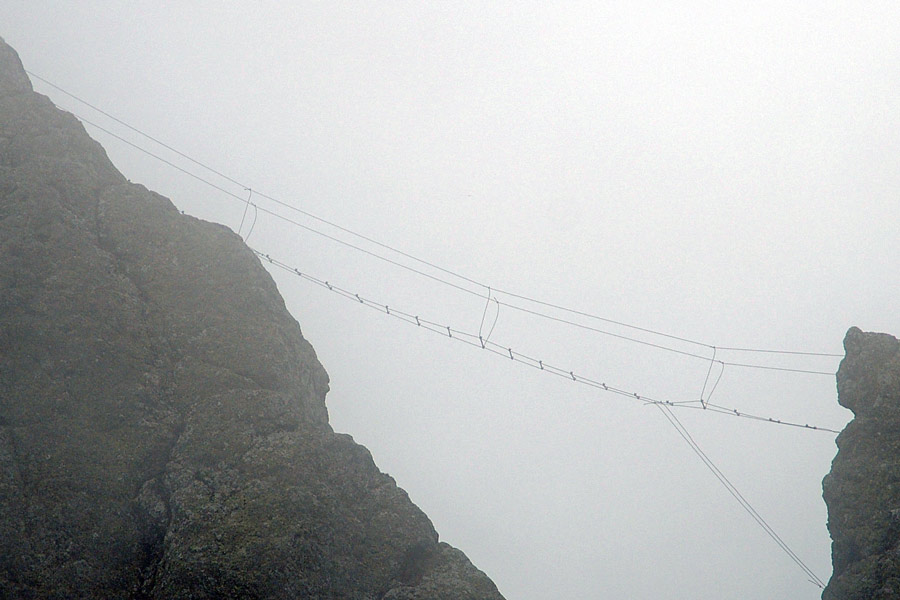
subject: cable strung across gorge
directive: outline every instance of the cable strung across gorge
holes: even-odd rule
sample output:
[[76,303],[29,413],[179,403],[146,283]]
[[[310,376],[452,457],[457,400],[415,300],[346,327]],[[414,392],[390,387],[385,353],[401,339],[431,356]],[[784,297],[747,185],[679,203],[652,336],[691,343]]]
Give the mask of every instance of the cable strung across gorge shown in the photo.
[[[75,115],[84,122],[161,162],[207,185],[244,205],[253,206],[255,211],[262,212],[309,232],[397,267],[483,299],[484,295],[462,286],[371,251],[321,231],[269,209],[260,206],[212,182],[81,116]],[[680,349],[605,330],[527,308],[508,302],[502,302],[492,297],[498,306],[502,306],[531,315],[596,333],[673,353],[707,361],[709,357]],[[623,323],[500,290],[492,290],[518,298],[523,298],[540,305],[556,308],[575,314],[672,339],[703,346],[715,351],[717,347]],[[713,360],[718,365],[831,376],[832,372]],[[839,356],[821,353],[796,352],[727,348],[731,350],[742,350],[746,352],[760,352],[822,356]],[[264,194],[256,192],[259,197],[271,198]],[[490,295],[492,288],[485,286]],[[441,271],[453,273],[437,266]],[[290,206],[279,201],[279,205]],[[305,214],[302,210],[294,209]]]
[[[251,202],[250,197],[244,198],[106,129],[79,116],[81,120],[138,150],[244,204],[241,229],[249,207],[285,221],[300,228],[419,275],[496,304],[536,316],[597,333],[707,361],[712,365],[742,367],[815,374],[833,375],[829,372],[724,361],[715,358],[716,350],[737,352],[839,358],[841,354],[733,347],[722,347],[618,321],[493,287],[397,249],[260,192],[168,145],[74,95],[42,77],[28,71],[30,75],[125,127],[232,184],[290,210],[464,283],[455,283],[333,236]],[[757,523],[804,572],[815,585],[824,589],[824,584],[787,545],[702,450],[673,412],[671,408],[693,408],[781,425],[835,433],[840,433],[835,430],[757,416],[709,402],[710,393],[706,400],[692,401],[676,402],[660,400],[630,392],[546,363],[503,346],[483,337],[452,328],[375,302],[325,281],[313,277],[254,249],[256,254],[271,264],[354,301],[393,317],[542,371],[608,392],[656,406],[711,472]],[[497,298],[491,294],[498,294],[524,302],[674,341],[697,346],[712,352],[712,357],[604,330]],[[480,288],[487,293],[471,289],[470,285]]]
[[[269,209],[260,206],[154,153],[107,129],[80,116],[76,115],[84,122],[163,163],[203,183],[245,205],[309,232],[387,263],[466,293],[482,298],[484,295],[439,277],[394,260],[321,231]],[[493,297],[498,306],[502,306],[531,315],[596,333],[681,355],[704,360],[711,360],[706,356],[612,332],[527,308],[508,302],[502,302]],[[598,320],[624,326],[631,329],[655,334],[663,337],[704,346],[714,351],[718,347],[622,323],[507,292],[500,290],[493,291],[519,298],[523,298],[540,305],[552,307]],[[833,376],[832,372],[743,363],[736,363],[714,359],[712,362],[725,366],[729,366],[820,375]],[[790,352],[790,354],[825,356],[834,356],[821,353],[799,352]],[[748,352],[783,353],[778,351],[770,351],[743,349]],[[256,192],[258,196],[271,199],[268,195]],[[284,203],[275,201],[281,206],[290,206]],[[436,267],[442,271],[453,274],[452,272]],[[493,289],[486,285],[489,294]],[[294,209],[303,214],[308,214],[299,209]]]
[[[269,200],[275,204],[419,264],[486,291],[489,298],[491,292],[543,307],[552,309],[674,341],[690,344],[712,351],[716,350],[737,352],[818,357],[841,357],[841,354],[725,346],[719,346],[630,324],[491,286],[406,252],[328,220],[288,203],[254,189],[257,196]],[[42,77],[30,71],[25,71],[31,76],[121,125],[230,183],[248,191],[251,187],[165,143]],[[485,292],[473,290],[465,284],[455,283],[350,243],[288,218],[278,213],[252,204],[260,211],[373,257],[463,292],[485,298]],[[659,349],[706,360],[710,357],[660,344],[595,328],[506,301],[495,300],[498,305],[587,330]],[[247,205],[249,201],[202,177],[183,168],[96,124],[81,118],[87,123],[143,152]],[[832,372],[736,362],[718,361],[724,365],[738,367],[832,376]]]
[[801,569],[813,584],[824,590],[824,583],[797,555],[703,451],[684,426],[672,412],[672,408],[696,408],[776,424],[834,433],[840,433],[835,430],[756,416],[712,404],[697,406],[697,401],[673,402],[651,398],[575,374],[573,370],[568,370],[554,366],[529,356],[516,352],[511,348],[486,340],[482,336],[465,332],[377,302],[329,282],[312,276],[252,248],[257,256],[275,266],[343,297],[387,315],[446,337],[492,353],[556,376],[655,406],[660,409],[664,416],[720,483],[762,529]]
[[483,349],[533,368],[585,385],[652,405],[663,405],[673,407],[702,409],[710,412],[754,420],[773,424],[836,434],[841,432],[830,428],[759,416],[732,408],[695,401],[683,401],[679,402],[657,399],[613,386],[601,381],[577,374],[572,370],[559,367],[514,350],[510,347],[485,339],[481,335],[475,334],[427,319],[417,314],[408,312],[371,299],[326,280],[315,277],[269,255],[251,248],[256,255],[274,266],[355,302],[376,310],[381,313],[474,347]]

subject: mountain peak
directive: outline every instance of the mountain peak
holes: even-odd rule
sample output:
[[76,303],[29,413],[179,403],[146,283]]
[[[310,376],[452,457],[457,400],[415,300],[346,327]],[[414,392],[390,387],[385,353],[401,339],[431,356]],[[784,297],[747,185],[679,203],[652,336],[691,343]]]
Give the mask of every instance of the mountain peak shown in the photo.
[[4,39],[0,36],[0,88],[3,94],[7,94],[25,92],[29,92],[33,90],[31,83],[25,71],[22,63],[16,51],[6,43]]

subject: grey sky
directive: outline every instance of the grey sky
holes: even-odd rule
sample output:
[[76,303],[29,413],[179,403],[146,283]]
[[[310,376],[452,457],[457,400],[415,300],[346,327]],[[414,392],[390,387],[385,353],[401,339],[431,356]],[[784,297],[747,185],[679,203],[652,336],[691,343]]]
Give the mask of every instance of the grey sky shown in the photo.
[[[714,345],[836,352],[848,326],[898,333],[900,191],[900,10],[895,3],[570,3],[548,8],[545,3],[25,2],[6,0],[0,7],[0,33],[19,53],[27,68],[252,188],[488,285]],[[655,408],[567,381],[410,326],[275,269],[278,286],[333,379],[328,402],[334,428],[354,435],[433,520],[443,539],[463,549],[510,600],[558,598],[813,599],[820,593],[721,487]],[[833,436],[685,409],[675,413],[710,457],[819,577],[830,576],[830,547],[820,483],[835,452]],[[698,400],[709,363],[503,309],[491,339],[515,351],[640,394],[673,401]],[[380,262],[262,213],[248,244],[288,264],[391,306],[471,333],[480,328],[485,301]],[[833,377],[726,368],[714,401],[752,413],[840,429],[851,415],[837,406]],[[184,211],[238,229],[243,205],[88,126],[126,176],[172,198]],[[838,359],[782,358],[722,353],[723,360],[835,371]],[[35,87],[62,106],[162,154],[160,150],[36,80]],[[334,230],[256,198],[259,205],[358,244]],[[621,335],[629,330],[581,320]],[[215,178],[237,196],[244,190]]]

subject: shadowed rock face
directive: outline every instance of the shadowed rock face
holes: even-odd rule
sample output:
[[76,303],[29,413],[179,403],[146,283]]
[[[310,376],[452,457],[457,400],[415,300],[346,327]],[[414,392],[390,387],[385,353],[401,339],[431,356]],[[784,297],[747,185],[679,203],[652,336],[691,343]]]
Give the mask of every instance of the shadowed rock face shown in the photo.
[[411,600],[501,600],[495,585],[457,550],[439,542],[431,523],[389,476],[380,473],[367,450],[329,428],[324,400],[328,378],[256,256],[228,229],[180,214],[168,200],[124,179],[75,118],[56,109],[48,99],[34,92],[15,52],[0,40],[0,598],[333,598]]
[[839,403],[854,412],[854,418],[837,438],[839,451],[833,462],[831,473],[824,479],[824,494],[829,516],[828,526],[832,537],[833,576],[822,596],[826,600],[884,600],[900,598],[900,341],[886,334],[867,333],[853,327],[847,333],[844,343],[846,354],[837,374]]

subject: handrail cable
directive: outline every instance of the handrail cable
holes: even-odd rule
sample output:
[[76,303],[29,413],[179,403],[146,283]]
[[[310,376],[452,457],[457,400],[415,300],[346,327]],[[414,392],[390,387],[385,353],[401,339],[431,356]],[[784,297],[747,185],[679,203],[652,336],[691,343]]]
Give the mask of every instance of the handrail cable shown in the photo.
[[[254,203],[249,203],[257,210],[275,217],[295,226],[395,266],[467,293],[483,298],[484,296],[464,287],[391,259],[328,234]],[[709,357],[623,335],[610,332],[562,318],[535,311],[507,302],[500,302],[495,299],[499,307],[503,306],[539,317],[573,326],[582,329],[670,352],[703,360],[710,360]],[[79,115],[75,115],[84,122],[136,149],[246,205],[248,201],[240,196],[174,163]],[[744,363],[734,363],[716,360],[720,365],[830,376],[832,372],[759,365]],[[265,196],[258,192],[257,196]]]
[[[256,195],[312,219],[428,267],[490,291],[542,306],[646,333],[711,349],[739,352],[828,357],[840,357],[844,355],[834,353],[778,350],[727,346],[719,346],[599,316],[594,314],[545,301],[492,286],[443,267],[357,232],[254,189]],[[186,154],[75,95],[52,82],[26,69],[28,74],[121,125],[229,182],[247,190],[251,187]],[[404,265],[310,228],[304,228],[363,252],[460,290],[480,297],[484,295]],[[229,195],[246,203],[245,200],[206,180],[201,178],[89,121],[82,119],[86,122],[181,171],[204,182]],[[734,363],[729,364],[736,366],[824,374],[820,372]],[[549,319],[546,314],[528,310],[513,304],[502,302],[505,306]],[[668,350],[672,348],[643,342],[624,336],[618,337]],[[295,224],[299,224],[273,212],[260,208],[262,211]]]

